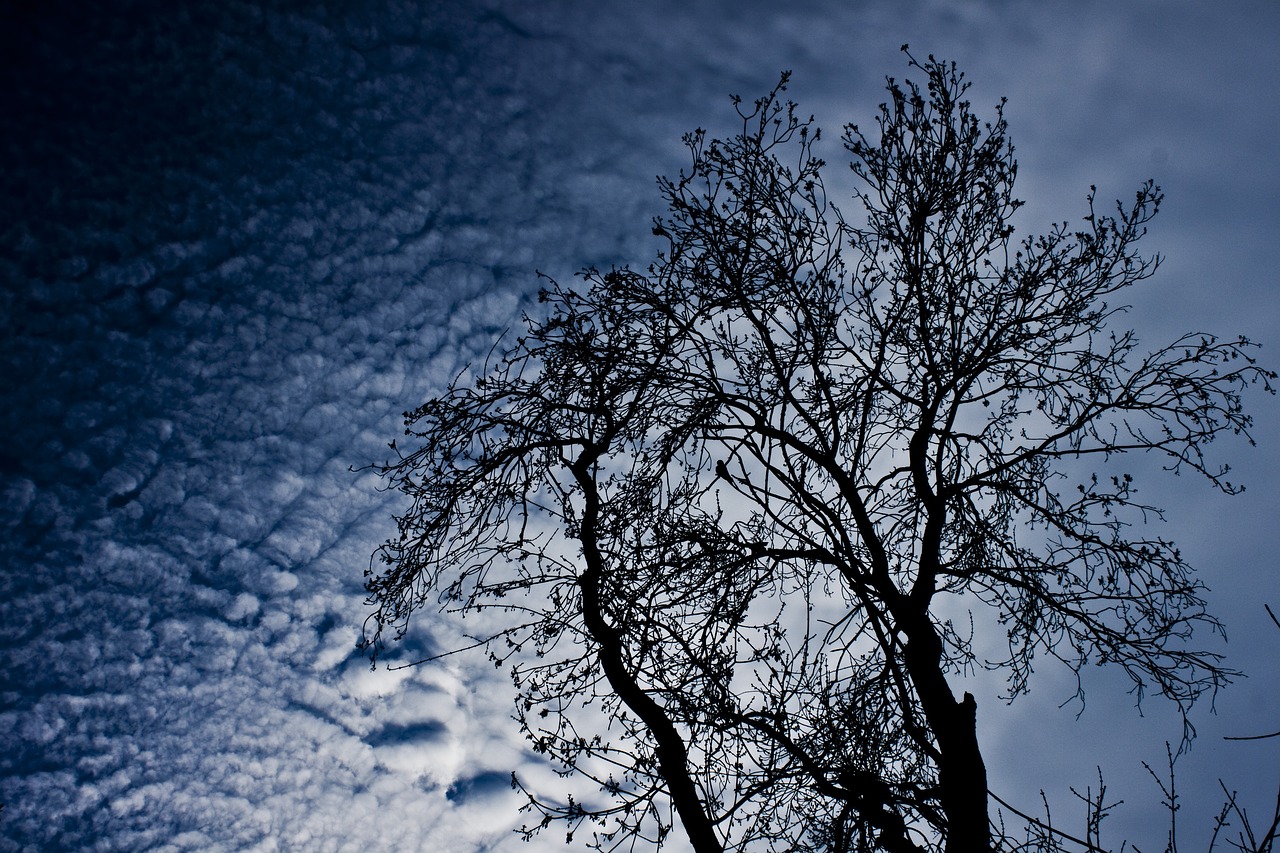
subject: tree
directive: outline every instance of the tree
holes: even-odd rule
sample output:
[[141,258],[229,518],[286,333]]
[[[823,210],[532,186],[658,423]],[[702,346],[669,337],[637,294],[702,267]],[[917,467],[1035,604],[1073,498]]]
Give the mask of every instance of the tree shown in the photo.
[[828,201],[815,148],[821,134],[782,97],[787,79],[748,109],[735,99],[742,131],[725,141],[689,134],[690,171],[658,182],[669,211],[653,227],[663,247],[648,269],[585,270],[578,290],[549,281],[523,336],[405,417],[413,446],[380,467],[386,483],[412,500],[366,578],[372,607],[364,643],[374,654],[423,607],[479,616],[491,630],[474,636],[497,665],[510,664],[519,724],[537,752],[599,785],[599,796],[556,802],[528,790],[533,832],[562,819],[572,835],[587,823],[599,849],[661,843],[679,821],[694,850],[979,851],[995,847],[973,695],[956,687],[975,665],[1005,672],[1010,697],[1027,692],[1034,658],[1048,655],[1078,672],[1093,661],[1122,669],[1139,692],[1153,688],[1183,710],[1231,676],[1218,657],[1189,645],[1192,629],[1219,627],[1203,606],[1203,586],[1172,542],[1144,533],[1141,522],[1158,516],[1120,464],[1133,454],[1155,454],[1172,473],[1196,473],[1228,495],[1239,490],[1204,454],[1222,432],[1250,436],[1241,393],[1276,376],[1255,363],[1250,341],[1196,333],[1147,351],[1123,325],[1122,291],[1152,276],[1160,262],[1135,248],[1162,199],[1151,182],[1109,214],[1095,208],[1092,189],[1082,224],[1015,241],[1015,163],[1001,104],[986,124],[973,115],[956,65],[907,57],[926,85],[890,81],[872,136],[850,124],[843,133],[862,210],[850,219]]

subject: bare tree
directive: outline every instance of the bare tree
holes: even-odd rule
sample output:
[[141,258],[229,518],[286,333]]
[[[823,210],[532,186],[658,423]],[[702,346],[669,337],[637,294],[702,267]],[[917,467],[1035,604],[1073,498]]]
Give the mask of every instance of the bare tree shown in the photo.
[[[1197,473],[1223,493],[1238,491],[1204,452],[1220,433],[1250,434],[1240,393],[1276,376],[1255,364],[1250,341],[1195,333],[1148,350],[1121,324],[1123,291],[1154,274],[1159,261],[1135,250],[1162,197],[1151,182],[1109,213],[1096,209],[1091,191],[1084,223],[1018,241],[1013,236],[1015,162],[1000,104],[986,124],[972,113],[955,64],[909,58],[925,86],[891,80],[871,136],[851,124],[844,134],[861,210],[847,218],[828,201],[815,148],[821,134],[775,91],[747,108],[736,101],[742,132],[725,141],[689,134],[690,170],[659,184],[669,212],[653,226],[664,246],[648,269],[585,270],[580,289],[549,282],[523,336],[405,417],[410,446],[380,468],[387,484],[413,501],[367,577],[372,613],[364,642],[374,653],[423,607],[501,620],[474,640],[509,669],[518,693],[516,717],[534,750],[598,784],[598,796],[560,801],[529,790],[530,834],[560,819],[600,849],[651,848],[679,824],[695,850],[974,851],[994,849],[986,770],[975,731],[976,697],[956,687],[972,666],[1004,671],[1010,696],[1027,691],[1034,658],[1049,655],[1076,671],[1094,661],[1123,669],[1139,691],[1153,688],[1183,709],[1230,676],[1217,657],[1188,644],[1193,629],[1218,627],[1203,605],[1202,586],[1173,543],[1142,530],[1161,510],[1144,503],[1122,461],[1132,453],[1157,455],[1173,473]],[[988,656],[973,641],[996,630],[1003,652]]]

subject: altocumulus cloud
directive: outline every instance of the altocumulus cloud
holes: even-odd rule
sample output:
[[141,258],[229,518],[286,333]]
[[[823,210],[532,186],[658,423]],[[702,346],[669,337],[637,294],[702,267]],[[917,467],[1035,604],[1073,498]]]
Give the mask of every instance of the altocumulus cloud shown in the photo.
[[[435,390],[517,319],[535,264],[559,273],[600,255],[594,236],[644,218],[625,191],[637,147],[592,137],[593,115],[621,67],[570,52],[555,23],[468,3],[371,4],[52,4],[5,20],[0,380],[3,394],[0,756],[0,849],[455,849],[506,840],[515,817],[507,779],[526,757],[507,726],[502,674],[461,676],[449,666],[373,673],[354,647],[361,615],[359,579],[373,544],[387,533],[389,508],[370,480],[347,469],[381,457],[405,406]],[[436,649],[429,625],[402,650],[408,656]]]

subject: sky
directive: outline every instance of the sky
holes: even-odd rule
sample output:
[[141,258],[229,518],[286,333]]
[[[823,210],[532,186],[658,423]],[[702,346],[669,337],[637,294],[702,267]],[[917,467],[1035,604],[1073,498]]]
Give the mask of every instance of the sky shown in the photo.
[[[0,850],[449,850],[566,850],[557,832],[520,847],[510,775],[555,785],[510,721],[512,688],[479,654],[396,671],[373,670],[355,646],[364,618],[363,573],[401,504],[365,470],[400,433],[400,413],[429,397],[519,320],[545,273],[564,279],[585,265],[646,264],[656,248],[648,223],[662,209],[653,179],[686,165],[679,135],[696,127],[732,132],[730,94],[758,97],[791,68],[791,96],[827,130],[832,184],[842,181],[838,129],[848,121],[870,123],[887,75],[906,75],[900,44],[960,63],[981,115],[1002,95],[1019,161],[1020,233],[1081,216],[1090,183],[1106,198],[1127,198],[1149,176],[1165,187],[1166,203],[1145,244],[1167,261],[1133,299],[1132,324],[1153,344],[1189,330],[1242,334],[1264,343],[1264,360],[1280,366],[1280,303],[1272,247],[1279,219],[1280,6],[1262,2],[791,2],[556,2],[361,0],[191,3],[55,1],[0,9],[0,813]],[[1190,478],[1153,480],[1149,497],[1169,510],[1167,525],[1208,585],[1230,641],[1202,640],[1249,676],[1196,709],[1197,742],[1177,765],[1182,850],[1202,849],[1225,782],[1263,819],[1280,781],[1280,741],[1224,741],[1280,729],[1280,636],[1262,606],[1280,610],[1274,506],[1280,505],[1280,402],[1254,394],[1257,448],[1226,442],[1219,448],[1248,490],[1231,499]],[[1043,664],[1030,696],[1006,707],[980,678],[973,683],[993,789],[1024,810],[1038,809],[1041,788],[1068,825],[1080,812],[1068,789],[1096,786],[1099,767],[1120,806],[1105,838],[1163,850],[1166,823],[1144,761],[1159,770],[1180,726],[1156,696],[1137,709],[1117,676],[1090,672],[1087,706],[1060,705],[1075,692],[1069,674]],[[450,646],[459,627],[428,613],[392,661]]]

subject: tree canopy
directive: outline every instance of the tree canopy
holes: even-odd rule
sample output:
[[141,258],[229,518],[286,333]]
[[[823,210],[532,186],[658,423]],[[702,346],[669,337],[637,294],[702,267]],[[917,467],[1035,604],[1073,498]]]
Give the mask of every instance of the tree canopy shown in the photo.
[[852,162],[854,203],[846,214],[828,200],[816,126],[783,97],[786,83],[738,112],[741,131],[724,140],[688,134],[689,169],[658,183],[668,211],[652,227],[662,247],[647,268],[587,269],[575,287],[549,281],[522,335],[406,416],[406,445],[379,470],[411,502],[369,573],[368,649],[404,633],[415,611],[489,612],[477,643],[509,670],[518,694],[516,718],[535,751],[598,784],[597,796],[556,800],[554,792],[527,790],[531,834],[560,820],[602,850],[651,848],[678,827],[696,850],[981,851],[1002,844],[988,816],[988,782],[964,674],[979,666],[1005,673],[1009,697],[1028,691],[1035,660],[1050,656],[1075,671],[1102,662],[1185,709],[1230,676],[1219,658],[1191,642],[1194,629],[1217,629],[1200,581],[1174,543],[1143,526],[1161,511],[1141,498],[1126,459],[1153,454],[1170,472],[1195,474],[1228,495],[1239,489],[1207,452],[1223,432],[1251,438],[1241,393],[1276,376],[1255,363],[1251,341],[1196,332],[1150,348],[1125,325],[1125,291],[1155,274],[1160,260],[1137,250],[1162,197],[1153,182],[1108,210],[1089,193],[1084,218],[1020,240],[1013,232],[1015,163],[1001,103],[984,122],[972,110],[956,65],[907,57],[924,84],[891,80],[873,128],[846,127],[841,141]]

